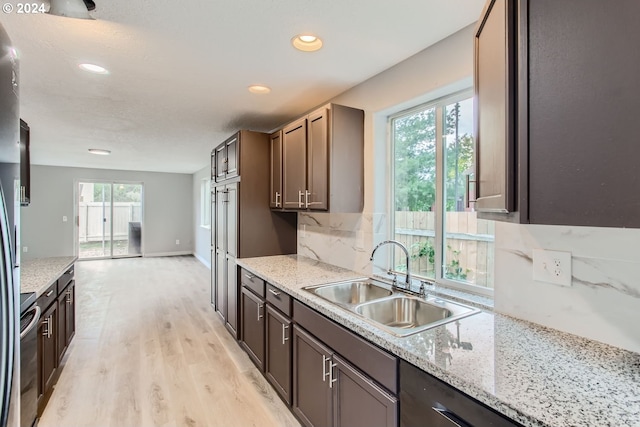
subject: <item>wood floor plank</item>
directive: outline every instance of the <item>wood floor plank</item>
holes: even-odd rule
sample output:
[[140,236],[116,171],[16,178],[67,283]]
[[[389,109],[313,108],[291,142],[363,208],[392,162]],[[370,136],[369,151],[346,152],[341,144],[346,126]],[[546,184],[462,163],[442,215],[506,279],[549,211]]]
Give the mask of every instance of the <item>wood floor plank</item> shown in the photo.
[[77,332],[65,358],[65,367],[39,423],[39,427],[166,426],[196,427],[201,426],[300,426],[297,421],[226,330],[209,302],[209,270],[192,257],[169,257],[108,260],[77,262],[76,269]]

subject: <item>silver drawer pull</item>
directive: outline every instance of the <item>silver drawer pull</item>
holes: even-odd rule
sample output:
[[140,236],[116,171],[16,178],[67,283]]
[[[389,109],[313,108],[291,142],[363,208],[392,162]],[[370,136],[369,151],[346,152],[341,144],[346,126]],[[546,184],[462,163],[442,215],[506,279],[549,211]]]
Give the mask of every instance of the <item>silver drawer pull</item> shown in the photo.
[[50,297],[54,292],[54,290],[52,289],[44,296],[46,297]]
[[281,293],[276,291],[273,289],[269,288],[268,291],[273,295],[277,297],[278,295],[279,297]]
[[247,279],[252,280],[256,277],[255,276],[251,274],[245,273],[244,275]]

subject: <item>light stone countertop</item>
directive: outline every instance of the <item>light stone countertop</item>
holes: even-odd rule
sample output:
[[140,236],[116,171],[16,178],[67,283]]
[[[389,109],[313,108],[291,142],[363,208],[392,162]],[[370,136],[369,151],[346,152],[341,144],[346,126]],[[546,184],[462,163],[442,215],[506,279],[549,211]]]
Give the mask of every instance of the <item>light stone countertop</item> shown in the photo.
[[67,270],[78,258],[74,256],[61,257],[39,258],[21,262],[20,269],[20,285],[22,293],[35,292],[37,298]]
[[510,418],[526,426],[545,427],[640,426],[640,354],[635,353],[531,323],[487,311],[404,338],[395,337],[372,325],[361,318],[302,289],[302,287],[363,277],[357,273],[297,255],[238,259],[236,263],[328,317],[399,357],[415,365]]

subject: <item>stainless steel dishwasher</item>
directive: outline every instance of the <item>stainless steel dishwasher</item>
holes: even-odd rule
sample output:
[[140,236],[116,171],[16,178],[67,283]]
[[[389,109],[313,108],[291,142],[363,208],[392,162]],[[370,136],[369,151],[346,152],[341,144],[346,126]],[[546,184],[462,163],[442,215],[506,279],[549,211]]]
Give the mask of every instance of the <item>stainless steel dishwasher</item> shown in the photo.
[[30,294],[21,294],[20,342],[20,387],[21,391],[20,400],[20,427],[31,427],[35,425],[37,414],[38,373],[37,356],[37,327],[40,316],[40,308],[35,303],[35,293]]

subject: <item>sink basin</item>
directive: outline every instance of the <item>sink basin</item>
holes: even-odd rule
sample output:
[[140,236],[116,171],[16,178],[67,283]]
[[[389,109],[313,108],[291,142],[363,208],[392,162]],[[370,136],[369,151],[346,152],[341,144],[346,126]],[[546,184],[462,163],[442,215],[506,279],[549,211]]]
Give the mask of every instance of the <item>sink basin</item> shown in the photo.
[[471,307],[435,298],[424,300],[413,297],[399,295],[361,304],[355,307],[355,312],[367,319],[377,324],[392,334],[399,336],[407,336],[481,311]]
[[306,290],[313,292],[318,296],[335,303],[343,305],[355,305],[393,295],[391,290],[375,283],[371,280],[359,280],[355,281],[343,282],[306,288]]

